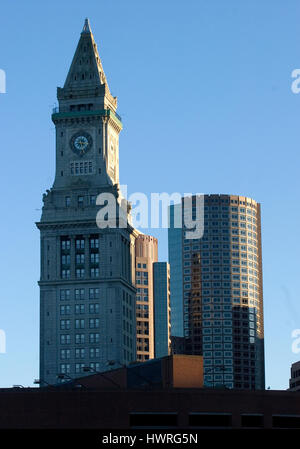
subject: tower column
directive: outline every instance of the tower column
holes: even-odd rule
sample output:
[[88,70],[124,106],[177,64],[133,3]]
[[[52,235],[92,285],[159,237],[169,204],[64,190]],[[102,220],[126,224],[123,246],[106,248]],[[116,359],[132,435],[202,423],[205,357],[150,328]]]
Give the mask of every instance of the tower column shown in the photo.
[[75,237],[73,236],[69,236],[70,242],[70,278],[73,279],[75,278]]
[[89,262],[90,253],[89,248],[89,243],[90,235],[85,235],[84,238],[84,250],[85,266],[84,264],[85,270],[85,278],[89,278],[90,277],[89,266],[90,265]]

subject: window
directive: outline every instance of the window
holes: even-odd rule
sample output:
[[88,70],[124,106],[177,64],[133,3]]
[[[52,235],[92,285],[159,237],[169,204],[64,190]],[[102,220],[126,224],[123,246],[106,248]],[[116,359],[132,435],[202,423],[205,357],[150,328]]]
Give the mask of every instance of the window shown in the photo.
[[84,278],[85,274],[85,270],[82,268],[80,269],[76,269],[76,278]]
[[71,368],[70,364],[61,364],[60,367],[60,373],[63,374],[70,374],[71,370]]
[[91,264],[98,264],[99,262],[99,253],[92,253],[91,252],[90,257]]
[[90,368],[91,366],[92,370],[97,371],[101,370],[100,369],[100,363],[96,362],[98,363],[91,362],[90,364]]
[[98,299],[99,297],[99,289],[97,288],[90,288],[89,291],[89,298],[92,299]]
[[295,428],[299,429],[300,427],[300,416],[286,415],[273,415],[272,418],[272,427],[275,428],[286,428],[290,429]]
[[75,289],[75,300],[84,300],[85,298],[85,289],[83,288],[79,289]]
[[60,308],[60,315],[65,315],[70,314],[70,306],[68,305],[61,305]]
[[76,248],[77,250],[81,250],[85,248],[85,242],[83,238],[78,238],[80,239],[76,239]]
[[193,427],[232,427],[232,415],[228,413],[194,413],[189,415],[189,425]]
[[90,348],[89,354],[90,358],[99,358],[100,354],[100,349],[98,348]]
[[70,269],[62,269],[62,277],[63,279],[67,279],[70,278]]
[[75,344],[84,344],[85,342],[85,334],[75,334]]
[[84,314],[85,312],[85,305],[83,304],[76,304],[75,307],[75,314]]
[[60,352],[60,359],[70,359],[71,352],[70,349],[61,349]]
[[83,348],[76,348],[75,351],[75,358],[77,359],[81,358],[85,358],[85,349]]
[[85,366],[85,364],[81,364],[77,363],[75,365],[75,373],[79,373],[83,372],[83,370]]
[[82,196],[78,196],[78,207],[83,207],[84,203],[84,197]]
[[66,196],[65,199],[65,206],[68,207],[71,205],[71,200],[70,196]]
[[177,427],[177,413],[164,413],[148,412],[150,413],[136,412],[137,413],[132,412],[130,415],[130,426],[135,428],[140,427],[144,428],[147,427],[162,427],[166,428],[173,427]]
[[70,335],[68,334],[62,334],[60,337],[60,342],[62,345],[66,344],[70,344],[71,338],[70,340]]
[[66,330],[70,329],[70,320],[61,320],[60,323],[60,329],[62,330]]
[[100,334],[98,333],[90,333],[89,338],[89,343],[93,344],[95,343],[99,343],[100,339]]
[[95,238],[91,238],[90,241],[90,248],[93,249],[99,248],[99,241],[98,237],[93,237]]
[[91,272],[91,277],[94,278],[99,277],[99,268],[91,268],[90,274]]
[[99,328],[99,322],[100,322],[98,318],[92,318],[90,319],[89,320],[89,328]]
[[79,265],[83,265],[85,260],[85,255],[83,254],[76,254],[76,264]]
[[70,250],[70,240],[68,239],[65,239],[61,240],[61,248],[63,251],[67,251]]
[[65,300],[69,300],[70,298],[70,290],[68,289],[63,289],[61,290],[60,291],[60,300],[64,301]]
[[93,165],[92,161],[72,161],[70,164],[70,171],[71,175],[88,175],[93,174]]
[[99,304],[90,304],[89,307],[89,313],[99,313]]
[[83,319],[76,319],[75,322],[75,328],[78,329],[83,329],[85,326],[85,320]]
[[68,255],[62,255],[61,261],[62,265],[70,265],[70,254],[66,254]]
[[90,205],[96,205],[96,195],[91,195],[90,198]]

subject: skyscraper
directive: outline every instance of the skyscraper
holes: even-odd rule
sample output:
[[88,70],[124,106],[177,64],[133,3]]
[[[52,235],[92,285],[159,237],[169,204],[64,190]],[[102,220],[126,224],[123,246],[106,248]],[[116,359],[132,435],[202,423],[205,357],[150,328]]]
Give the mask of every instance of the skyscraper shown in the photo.
[[140,233],[137,238],[135,247],[136,263],[136,280],[137,294],[136,298],[137,340],[137,361],[143,361],[155,358],[154,357],[154,299],[153,288],[154,284],[153,277],[153,263],[158,261],[158,243],[157,239],[151,236],[142,234]]
[[300,361],[296,362],[291,365],[291,376],[289,382],[289,390],[292,391],[300,391]]
[[[170,206],[169,253],[171,272],[171,331],[175,347],[173,351],[204,355],[204,364],[205,384],[212,387],[222,385],[231,388],[264,389],[264,343],[261,232],[261,219],[260,204],[249,198],[231,195],[204,195],[204,234],[199,238],[186,238],[187,229],[183,226],[181,228],[174,226],[176,214],[183,214],[183,208],[181,204]],[[190,214],[194,216],[196,212],[196,197],[193,196]]]
[[154,324],[155,358],[158,358],[166,356],[170,354],[171,346],[171,327],[170,304],[170,265],[166,262],[157,262],[153,264],[154,292]]
[[119,134],[122,128],[122,121],[116,112],[118,99],[111,94],[88,20],[86,20],[64,87],[57,89],[58,107],[53,112],[52,118],[56,131],[56,172],[53,187],[42,196],[44,204],[41,220],[37,225],[40,231],[41,243],[40,312],[40,374],[41,382],[55,383],[59,373],[72,377],[82,376],[83,366],[99,371],[106,370],[108,361],[126,364],[136,359],[135,267],[135,239],[137,234],[125,217],[126,224],[123,228],[99,226],[95,221],[99,208],[96,203],[99,194],[112,195],[117,200],[116,213],[118,219],[120,215],[121,196],[119,189]]

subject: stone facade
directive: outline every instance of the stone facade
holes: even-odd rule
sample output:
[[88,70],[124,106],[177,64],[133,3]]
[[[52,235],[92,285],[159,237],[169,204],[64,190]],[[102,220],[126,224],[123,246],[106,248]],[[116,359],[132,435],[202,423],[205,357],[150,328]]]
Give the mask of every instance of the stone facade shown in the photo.
[[96,218],[100,207],[98,195],[104,193],[116,199],[116,216],[118,221],[124,211],[120,206],[124,204],[119,189],[119,134],[122,128],[121,118],[116,113],[117,99],[111,95],[90,26],[86,20],[64,87],[58,88],[57,95],[59,107],[54,110],[52,117],[56,130],[56,173],[53,187],[43,195],[44,204],[41,220],[37,223],[41,238],[40,317],[40,384],[56,383],[58,374],[64,374],[65,378],[82,376],[83,367],[88,367],[92,370],[101,371],[108,369],[108,361],[117,364],[127,364],[136,359],[135,268],[135,241],[137,234],[130,224],[130,218],[125,208],[125,227],[106,227],[97,225]]
[[137,330],[137,360],[141,362],[154,358],[155,353],[154,342],[154,290],[153,267],[153,263],[158,261],[158,243],[157,239],[149,235],[139,234],[135,243],[135,257],[136,280],[137,294],[136,310]]

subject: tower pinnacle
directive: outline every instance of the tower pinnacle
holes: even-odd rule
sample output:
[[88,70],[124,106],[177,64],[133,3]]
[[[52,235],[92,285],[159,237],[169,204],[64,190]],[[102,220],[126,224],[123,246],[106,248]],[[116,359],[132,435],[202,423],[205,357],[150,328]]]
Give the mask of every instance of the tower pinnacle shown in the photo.
[[102,64],[92,32],[88,18],[86,17],[79,41],[64,87],[65,88],[74,90],[86,88],[95,88],[105,84],[108,87]]
[[84,27],[83,28],[82,33],[91,33],[91,29],[90,25],[89,20],[90,19],[86,18],[84,23]]

